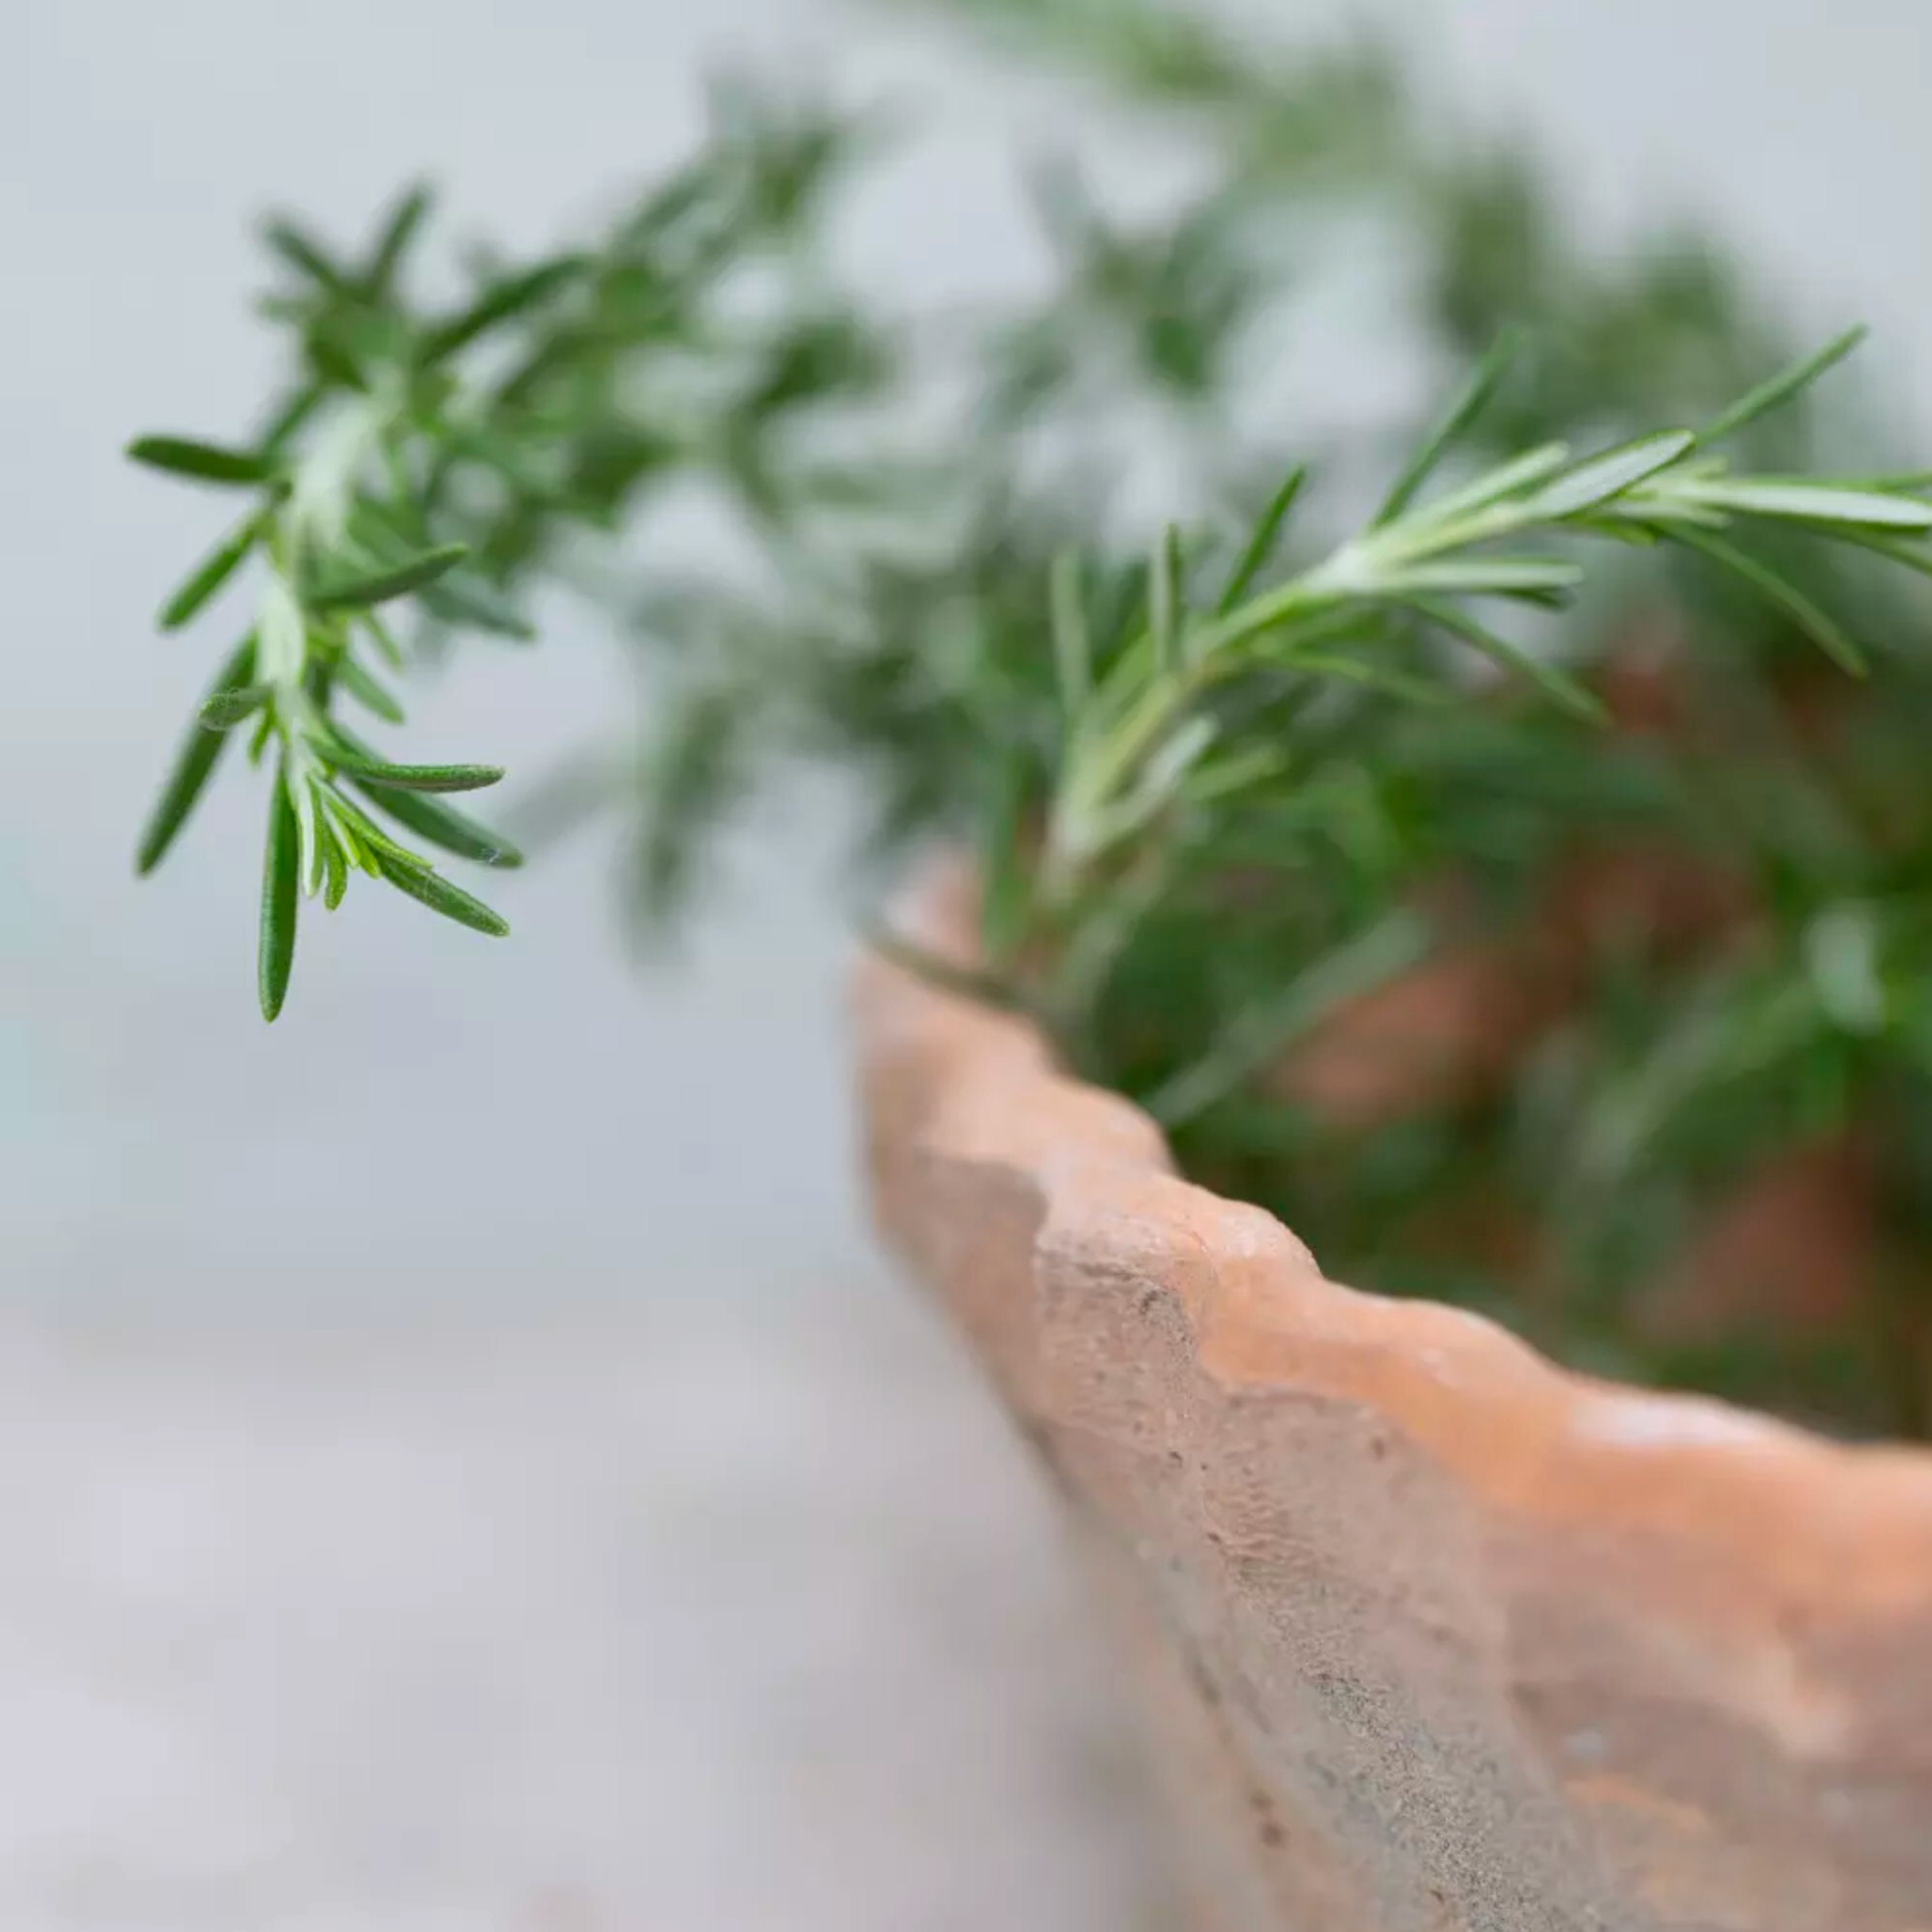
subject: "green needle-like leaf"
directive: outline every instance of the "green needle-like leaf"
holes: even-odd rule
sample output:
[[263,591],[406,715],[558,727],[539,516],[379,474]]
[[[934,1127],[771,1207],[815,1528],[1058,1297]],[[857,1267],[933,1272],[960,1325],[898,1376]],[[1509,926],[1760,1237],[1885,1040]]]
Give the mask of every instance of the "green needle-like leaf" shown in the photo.
[[326,875],[323,895],[326,910],[332,912],[338,908],[347,890],[349,862],[339,833],[326,811],[323,816],[322,853]]
[[1514,334],[1507,334],[1496,343],[1455,399],[1420,444],[1386,498],[1375,519],[1375,527],[1383,527],[1399,517],[1450,449],[1460,440],[1487,406],[1507,375],[1518,348]]
[[1431,525],[1438,526],[1510,498],[1516,497],[1573,466],[1570,446],[1557,441],[1497,464],[1456,487],[1431,499],[1420,514]]
[[403,195],[385,223],[371,256],[362,281],[370,296],[378,301],[390,295],[395,282],[398,269],[430,208],[432,198],[426,185],[418,184]]
[[1051,567],[1050,614],[1057,678],[1064,714],[1070,721],[1078,718],[1093,689],[1092,639],[1085,609],[1081,560],[1076,552],[1067,551],[1056,556]]
[[1410,911],[1398,910],[1301,971],[1282,991],[1240,1016],[1203,1057],[1147,1096],[1143,1104],[1156,1119],[1169,1128],[1188,1122],[1278,1060],[1288,1046],[1346,1003],[1362,997],[1417,965],[1426,953],[1428,927]]
[[452,357],[489,330],[531,310],[580,273],[584,265],[581,258],[574,255],[550,261],[491,286],[468,307],[432,331],[425,346],[424,361],[432,366]]
[[372,878],[380,878],[382,874],[376,856],[379,849],[390,842],[387,834],[354,803],[333,787],[326,787],[322,794],[322,808],[330,821],[342,853],[349,863]]
[[200,721],[205,730],[218,732],[225,732],[241,723],[261,709],[272,693],[272,688],[265,683],[218,690],[204,701],[200,711]]
[[443,577],[469,554],[467,545],[448,544],[427,549],[381,571],[322,586],[313,594],[312,605],[320,610],[367,608],[418,591]]
[[1561,474],[1538,491],[1533,501],[1537,513],[1553,522],[1584,513],[1619,495],[1679,460],[1695,446],[1696,438],[1690,431],[1675,431],[1640,438],[1593,457]]
[[[386,815],[419,836],[454,855],[502,869],[514,869],[523,863],[522,854],[509,841],[434,797],[366,780],[350,771],[349,780]],[[371,764],[384,763],[373,750],[338,723],[333,727],[335,738],[355,756]]]
[[1182,632],[1184,619],[1179,531],[1169,524],[1156,545],[1149,568],[1149,623],[1159,663],[1166,671],[1177,669],[1182,661]]
[[1677,500],[1739,515],[1820,524],[1917,532],[1932,530],[1932,504],[1911,497],[1812,483],[1800,479],[1751,478],[1687,481],[1670,486],[1667,495]]
[[523,855],[508,840],[432,796],[375,784],[351,776],[351,781],[385,814],[404,827],[451,854],[501,869],[515,869],[523,864]]
[[1603,702],[1560,669],[1504,639],[1458,607],[1437,599],[1413,599],[1413,608],[1434,624],[1451,634],[1499,667],[1528,679],[1563,709],[1585,722],[1601,724],[1608,717]]
[[265,511],[241,522],[203,561],[166,603],[158,618],[160,629],[171,632],[186,626],[227,583],[260,540],[269,518]]
[[305,345],[309,366],[326,387],[362,391],[367,390],[367,378],[352,353],[344,344],[330,335],[319,330],[310,334]]
[[299,273],[326,292],[337,295],[349,293],[352,281],[330,259],[324,247],[300,226],[287,217],[276,217],[265,225],[264,235],[269,247]]
[[264,870],[258,966],[260,1003],[265,1019],[273,1023],[284,1006],[293,967],[300,892],[300,842],[296,815],[285,770],[279,771],[270,795]]
[[1859,678],[1867,674],[1867,661],[1862,650],[1826,612],[1795,586],[1764,563],[1707,531],[1685,528],[1672,532],[1677,540],[1736,575],[1788,613],[1808,636],[1845,670]]
[[421,601],[424,608],[439,621],[523,642],[533,641],[537,635],[535,627],[507,598],[474,572],[458,572],[441,579],[423,591]]
[[1292,469],[1275,493],[1254,532],[1218,604],[1217,615],[1229,615],[1246,594],[1278,546],[1281,533],[1309,475],[1306,464]]
[[360,779],[416,793],[450,794],[483,790],[499,783],[504,775],[503,767],[472,764],[412,765],[368,759],[337,747],[333,757],[342,769]]
[[1932,576],[1932,545],[1916,543],[1908,537],[1895,537],[1866,530],[1842,532],[1846,541],[1921,575]]
[[1575,564],[1537,558],[1480,558],[1464,560],[1426,561],[1394,569],[1369,586],[1368,593],[1411,602],[1418,594],[1441,593],[1528,598],[1534,601],[1564,595],[1585,581],[1585,572]]
[[1296,669],[1379,691],[1412,704],[1440,709],[1451,703],[1453,695],[1442,686],[1365,661],[1319,651],[1293,651],[1284,660]]
[[314,898],[321,892],[326,879],[326,861],[324,852],[324,823],[321,802],[322,787],[306,770],[291,788],[296,818],[301,890],[304,897]]
[[[158,865],[180,831],[209,781],[226,742],[225,733],[205,730],[198,719],[190,728],[172,769],[140,839],[137,858],[137,872],[143,877]],[[251,681],[255,663],[255,641],[252,636],[241,644],[217,673],[209,697]]]
[[164,435],[139,437],[126,448],[129,458],[149,468],[195,481],[229,486],[257,486],[268,481],[273,473],[260,454],[192,439]]
[[410,862],[391,848],[377,848],[377,859],[386,879],[401,891],[443,916],[473,930],[495,938],[508,935],[509,924],[485,904],[457,888],[428,867]]
[[1792,401],[1860,346],[1869,332],[1862,325],[1849,329],[1815,354],[1804,358],[1747,392],[1698,435],[1699,446],[1714,445]]
[[360,622],[370,640],[390,670],[401,673],[406,665],[402,649],[381,617],[374,610],[361,613]]
[[324,387],[315,383],[308,383],[294,392],[268,420],[260,439],[259,450],[261,460],[267,464],[279,456],[313,414],[324,398]]
[[1031,871],[1026,862],[1023,816],[1029,801],[1024,762],[1009,754],[992,774],[978,845],[978,867],[982,881],[981,928],[983,949],[989,961],[1001,964],[1025,934],[1032,885]]
[[399,725],[406,721],[403,706],[372,674],[352,656],[346,652],[336,661],[335,673],[343,688],[368,710],[390,723]]

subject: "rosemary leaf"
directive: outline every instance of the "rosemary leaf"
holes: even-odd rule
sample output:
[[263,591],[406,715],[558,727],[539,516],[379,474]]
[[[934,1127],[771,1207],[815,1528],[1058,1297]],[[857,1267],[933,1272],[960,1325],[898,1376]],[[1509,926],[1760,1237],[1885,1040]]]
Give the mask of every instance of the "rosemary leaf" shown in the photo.
[[271,515],[266,510],[244,520],[212,550],[166,603],[157,623],[163,631],[174,631],[187,625],[227,583],[260,540]]
[[1495,344],[1437,423],[1422,440],[1385,499],[1373,523],[1379,528],[1393,522],[1404,513],[1449,450],[1457,444],[1492,399],[1508,374],[1519,348],[1518,336],[1507,331]]
[[1301,972],[1279,993],[1239,1016],[1206,1054],[1151,1093],[1142,1104],[1162,1126],[1172,1129],[1193,1120],[1278,1060],[1290,1045],[1349,1001],[1361,998],[1417,965],[1425,954],[1429,937],[1427,925],[1407,910],[1395,912]]
[[335,665],[335,674],[345,690],[369,711],[391,724],[400,725],[406,722],[404,709],[399,701],[346,649]]
[[[507,840],[432,796],[392,788],[349,774],[350,780],[385,814],[419,836],[454,855],[503,869],[514,869],[523,863],[522,855]],[[332,734],[350,753],[372,764],[384,763],[362,740],[336,723]]]
[[523,863],[522,855],[511,842],[430,796],[371,784],[355,778],[351,779],[376,806],[398,824],[448,852],[499,869],[514,869]]
[[273,687],[259,683],[218,690],[204,701],[199,712],[200,722],[205,730],[217,732],[226,732],[258,712],[270,697]]
[[1283,529],[1309,475],[1307,465],[1298,465],[1288,473],[1257,524],[1217,606],[1217,614],[1225,616],[1247,595],[1260,574],[1276,551]]
[[300,274],[327,294],[341,295],[350,291],[351,279],[332,261],[324,247],[301,225],[287,217],[275,217],[265,225],[264,235],[270,248]]
[[431,547],[381,571],[321,586],[313,595],[312,604],[317,610],[364,609],[419,591],[442,578],[470,553],[466,545],[452,544]]
[[1797,479],[1729,478],[1674,484],[1670,493],[1675,500],[1740,515],[1828,525],[1836,524],[1912,532],[1932,531],[1932,504],[1909,496],[1850,488]]
[[580,257],[569,254],[495,283],[465,309],[432,330],[425,345],[424,361],[431,366],[447,360],[491,329],[519,317],[540,304],[582,272],[586,265]]
[[[210,779],[227,739],[224,733],[203,729],[198,717],[184,737],[178,757],[139,843],[137,872],[143,877],[154,870],[171,848]],[[217,673],[208,698],[250,682],[255,666],[255,641],[252,635],[240,644]]]
[[376,857],[385,878],[395,888],[440,915],[486,936],[501,937],[509,934],[509,924],[490,908],[428,868],[405,861],[391,847],[378,847]]
[[258,968],[259,996],[264,1018],[272,1024],[283,1009],[293,969],[300,890],[300,843],[296,815],[285,766],[271,789],[264,865]]
[[270,480],[271,472],[260,454],[180,436],[147,435],[137,439],[126,448],[129,458],[147,467],[190,480],[227,486],[257,486]]
[[1677,533],[1677,539],[1737,576],[1789,614],[1798,625],[1842,670],[1862,678],[1868,670],[1865,655],[1835,620],[1801,590],[1765,564],[1715,535],[1701,530],[1685,529]]
[[1586,460],[1562,473],[1537,492],[1534,501],[1537,514],[1555,522],[1589,511],[1672,465],[1696,446],[1697,438],[1691,431],[1673,431],[1637,439]]
[[501,767],[470,764],[412,765],[365,758],[338,747],[333,748],[333,759],[345,771],[361,780],[412,792],[448,794],[483,790],[499,783],[505,774]]
[[1720,442],[1791,402],[1860,347],[1869,332],[1864,326],[1851,327],[1816,353],[1800,359],[1745,393],[1699,433],[1698,444],[1705,447]]
[[384,223],[362,277],[363,287],[371,300],[380,301],[391,293],[400,265],[430,209],[433,196],[425,185],[417,184],[402,195]]
[[1053,560],[1051,583],[1051,617],[1056,671],[1063,709],[1068,721],[1079,718],[1093,689],[1092,639],[1085,609],[1081,560],[1075,552],[1062,552]]
[[1455,637],[1497,665],[1531,681],[1562,709],[1587,723],[1605,723],[1608,716],[1601,701],[1556,666],[1506,640],[1460,608],[1436,598],[1411,599],[1412,607],[1432,623]]

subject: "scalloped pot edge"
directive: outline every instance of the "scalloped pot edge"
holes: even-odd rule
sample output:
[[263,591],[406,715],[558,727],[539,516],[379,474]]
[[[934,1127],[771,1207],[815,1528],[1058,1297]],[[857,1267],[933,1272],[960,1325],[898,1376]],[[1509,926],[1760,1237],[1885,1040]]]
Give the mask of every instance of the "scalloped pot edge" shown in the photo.
[[[1253,1399],[1274,1392],[1354,1403],[1392,1425],[1490,1507],[1534,1522],[1652,1540],[1662,1548],[1697,1552],[1732,1579],[1723,1622],[1736,1619],[1742,1598],[1773,1624],[1897,1615],[1932,1604],[1932,1451],[1840,1444],[1716,1400],[1625,1388],[1563,1370],[1486,1319],[1449,1306],[1378,1296],[1327,1281],[1305,1247],[1274,1217],[1179,1179],[1158,1127],[1125,1099],[1064,1077],[1036,1030],[871,956],[862,961],[854,990],[860,1071],[874,1099],[889,1087],[898,1105],[875,1108],[875,1130],[923,1172],[989,1169],[1024,1181],[1042,1204],[1031,1255],[1000,1257],[999,1280],[1038,1286],[1069,1260],[1132,1275],[1172,1296],[1184,1312],[1198,1368],[1213,1385]],[[967,883],[951,873],[931,881],[902,911],[902,930],[947,958],[970,956]],[[914,1258],[944,1249],[943,1200],[923,1188],[892,1231]],[[1015,1362],[996,1362],[1016,1400]]]

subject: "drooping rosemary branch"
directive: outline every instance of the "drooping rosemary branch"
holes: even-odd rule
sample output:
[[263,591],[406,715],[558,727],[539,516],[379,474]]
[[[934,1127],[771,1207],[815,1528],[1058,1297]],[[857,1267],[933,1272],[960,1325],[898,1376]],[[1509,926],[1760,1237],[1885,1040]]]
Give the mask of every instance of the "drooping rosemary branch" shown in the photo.
[[[374,750],[341,717],[345,701],[391,726],[406,719],[390,678],[407,666],[394,613],[521,641],[534,637],[522,593],[565,574],[569,542],[586,532],[618,531],[641,500],[682,474],[722,475],[768,521],[778,514],[777,434],[804,405],[861,391],[878,379],[885,351],[850,314],[793,303],[760,328],[727,323],[727,282],[767,256],[801,256],[794,243],[849,136],[828,122],[766,111],[727,94],[718,136],[698,161],[641,198],[597,244],[486,271],[470,298],[452,307],[412,303],[407,274],[431,203],[421,187],[402,196],[359,259],[342,259],[288,219],[270,224],[266,238],[288,280],[266,307],[296,337],[298,374],[256,439],[241,448],[168,434],[138,438],[128,454],[159,472],[246,497],[243,514],[161,608],[162,630],[185,628],[250,565],[258,576],[252,624],[214,677],[140,845],[142,874],[164,858],[213,774],[229,735],[246,732],[251,762],[272,763],[260,946],[260,1004],[272,1021],[287,996],[300,901],[336,908],[358,870],[480,933],[508,931],[494,911],[444,877],[408,838],[488,867],[520,864],[514,845],[439,796],[493,786],[504,774],[493,764],[400,763]],[[701,373],[714,393],[701,409],[664,389],[639,400],[638,378]]]

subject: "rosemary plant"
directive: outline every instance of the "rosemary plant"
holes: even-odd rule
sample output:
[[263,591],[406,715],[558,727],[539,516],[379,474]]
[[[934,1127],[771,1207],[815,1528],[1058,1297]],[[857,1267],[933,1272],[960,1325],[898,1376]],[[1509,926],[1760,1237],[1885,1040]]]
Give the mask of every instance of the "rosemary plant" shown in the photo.
[[[428,857],[515,865],[512,842],[447,802],[501,770],[391,757],[347,722],[349,706],[396,727],[409,646],[469,630],[524,639],[535,597],[561,583],[598,595],[653,668],[644,730],[544,798],[548,819],[608,805],[633,814],[633,901],[661,927],[703,880],[710,835],[785,765],[821,763],[860,775],[872,858],[941,838],[975,852],[983,892],[978,991],[1034,1013],[1073,1065],[1147,1104],[1200,1176],[1281,1209],[1337,1272],[1390,1291],[1454,1294],[1601,1368],[1718,1387],[1850,1426],[1922,1430],[1932,1402],[1932,1014],[1918,984],[1932,917],[1932,830],[1913,578],[1932,576],[1932,478],[1892,473],[1814,399],[1858,333],[1779,367],[1778,335],[1712,251],[1681,238],[1619,266],[1580,257],[1526,158],[1434,137],[1378,53],[1273,62],[1139,0],[948,0],[947,10],[1084,73],[1135,111],[1192,127],[1226,155],[1225,173],[1188,208],[1126,230],[1061,173],[1042,200],[1064,286],[974,338],[873,311],[842,288],[826,242],[831,194],[857,140],[838,117],[731,93],[705,149],[577,248],[483,269],[467,300],[434,306],[412,294],[428,195],[403,195],[360,253],[342,256],[289,221],[267,230],[282,278],[267,306],[295,347],[291,388],[241,444],[148,436],[136,459],[242,498],[237,519],[162,609],[166,630],[203,616],[246,571],[254,604],[202,705],[140,850],[141,871],[160,862],[236,733],[269,773],[259,972],[264,1013],[283,1009],[303,900],[336,908],[358,871],[487,935],[504,923]],[[1240,403],[1241,357],[1338,216],[1392,223],[1418,247],[1418,315],[1475,373],[1353,528],[1323,508],[1316,466],[1276,448],[1272,489],[1251,490],[1259,449]],[[1807,1325],[1676,1340],[1644,1299],[1691,1230],[1762,1166],[1849,1147],[1872,1230],[1854,1290]],[[1315,1103],[1284,1069],[1417,970],[1505,943],[1563,988],[1481,1078],[1370,1119]],[[1075,445],[1149,394],[1184,426],[1200,516],[1127,544],[1108,495],[1039,464],[1046,424]],[[1676,945],[1652,908],[1589,929],[1549,967],[1548,911],[1616,853],[1663,851],[1698,868],[1700,899],[1747,906]],[[632,587],[611,547],[677,483],[728,501],[747,541],[735,576]],[[1669,728],[1631,730],[1630,641],[1639,634],[1690,637],[1649,687]],[[1456,1221],[1476,1201],[1513,1231],[1507,1257]]]

